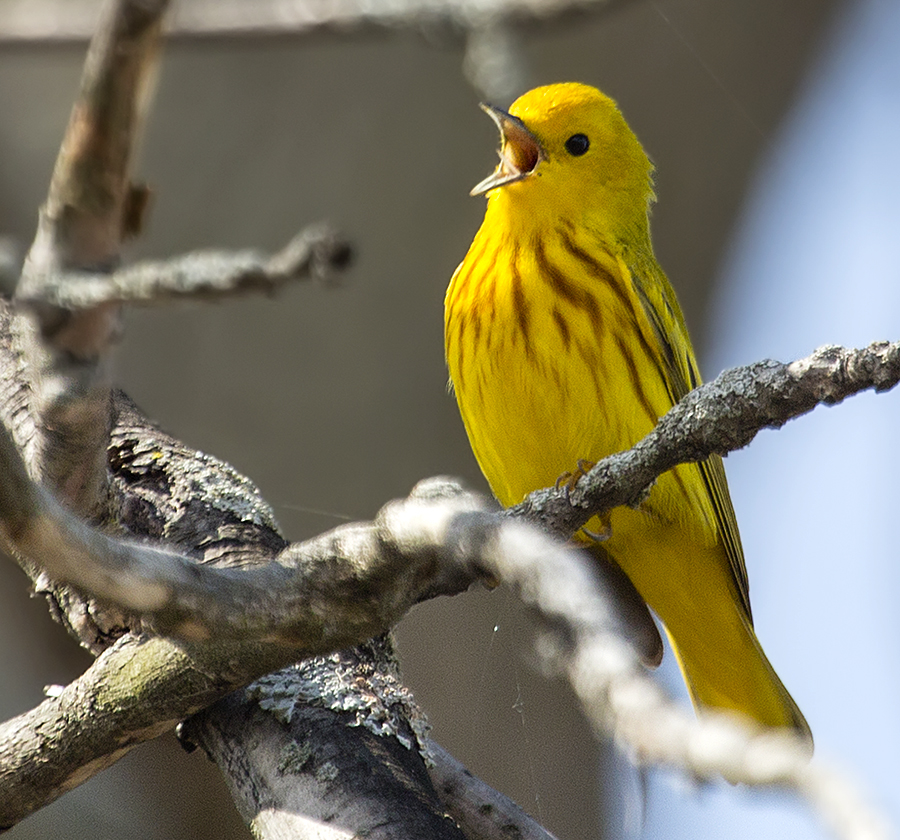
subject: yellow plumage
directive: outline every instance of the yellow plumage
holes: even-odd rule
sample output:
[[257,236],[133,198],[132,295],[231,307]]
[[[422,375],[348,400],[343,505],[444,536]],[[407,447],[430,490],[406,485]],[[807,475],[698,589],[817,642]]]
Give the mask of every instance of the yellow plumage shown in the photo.
[[[472,192],[488,194],[484,221],[448,288],[445,305],[446,356],[453,386],[474,453],[496,496],[505,505],[517,504],[532,490],[552,485],[582,459],[592,462],[633,445],[651,430],[663,413],[701,381],[680,307],[652,251],[647,213],[653,200],[651,164],[612,100],[590,86],[568,83],[538,88],[519,98],[507,112],[487,107],[502,133],[501,165]],[[714,457],[701,464],[682,465],[660,477],[640,509],[617,508],[602,522],[593,519],[586,528],[610,533],[603,546],[663,622],[696,704],[738,711],[769,727],[791,727],[808,737],[807,723],[767,660],[753,632],[744,559],[721,459]]]

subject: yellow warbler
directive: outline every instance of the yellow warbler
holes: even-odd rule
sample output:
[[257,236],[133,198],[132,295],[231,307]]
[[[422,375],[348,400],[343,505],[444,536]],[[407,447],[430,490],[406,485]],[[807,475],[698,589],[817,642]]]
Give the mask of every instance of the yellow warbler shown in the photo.
[[[485,218],[467,254],[452,278],[445,300],[445,349],[452,383],[474,453],[497,498],[506,506],[520,502],[528,493],[580,472],[584,464],[632,446],[652,429],[663,414],[701,380],[679,303],[652,251],[647,214],[653,201],[652,165],[613,101],[591,86],[569,83],[541,87],[520,97],[507,112],[485,105],[501,131],[500,165],[471,192],[488,195]],[[715,456],[702,463],[681,465],[661,476],[638,509],[617,508],[601,521],[593,519],[586,528],[607,535],[602,545],[663,622],[696,705],[737,711],[766,726],[792,728],[809,738],[806,721],[765,656],[753,630],[745,562],[721,459]]]

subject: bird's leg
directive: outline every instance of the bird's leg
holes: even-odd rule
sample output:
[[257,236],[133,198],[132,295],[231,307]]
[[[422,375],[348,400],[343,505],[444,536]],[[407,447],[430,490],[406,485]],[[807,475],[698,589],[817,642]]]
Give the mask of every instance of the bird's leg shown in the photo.
[[[555,489],[563,489],[568,502],[571,491],[575,488],[578,481],[592,469],[596,462],[586,459],[578,459],[575,471],[566,471],[559,476],[555,484]],[[592,541],[600,543],[607,541],[611,535],[611,528],[608,516],[596,519],[600,524],[600,531],[593,531],[583,527],[578,531]]]

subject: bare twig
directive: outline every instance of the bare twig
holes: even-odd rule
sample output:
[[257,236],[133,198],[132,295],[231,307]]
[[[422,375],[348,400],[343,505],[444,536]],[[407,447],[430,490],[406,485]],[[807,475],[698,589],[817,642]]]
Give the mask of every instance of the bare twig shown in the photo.
[[349,263],[351,252],[348,242],[327,225],[316,225],[302,230],[282,251],[270,256],[255,250],[236,251],[214,250],[199,251],[171,259],[140,262],[109,273],[93,273],[85,271],[47,278],[40,289],[32,289],[28,297],[19,296],[20,302],[49,304],[70,311],[90,309],[109,303],[156,304],[179,298],[205,298],[216,299],[252,292],[274,293],[286,283],[304,279],[330,280]]
[[140,134],[150,101],[150,91],[159,45],[162,17],[169,0],[129,0],[125,2],[105,2],[103,15],[94,33],[84,67],[80,90],[55,164],[48,197],[41,212],[38,233],[27,258],[20,287],[23,294],[29,295],[31,283],[41,283],[47,274],[70,269],[110,268],[117,258],[124,235],[134,228],[134,201],[146,191],[132,187],[129,179],[131,162],[136,137]]

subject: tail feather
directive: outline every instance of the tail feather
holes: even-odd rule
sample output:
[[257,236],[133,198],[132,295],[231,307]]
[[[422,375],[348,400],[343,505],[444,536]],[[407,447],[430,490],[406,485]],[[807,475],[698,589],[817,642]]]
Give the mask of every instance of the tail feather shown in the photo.
[[733,620],[724,625],[720,622],[705,635],[678,632],[679,628],[667,626],[667,634],[695,705],[734,711],[750,717],[765,726],[789,728],[812,744],[812,733],[803,715],[765,655],[750,623],[736,613]]
[[756,636],[744,597],[739,597],[738,584],[721,543],[704,543],[697,529],[656,522],[636,511],[616,510],[612,520],[612,539],[606,544],[608,550],[664,625],[695,705],[739,712],[764,726],[790,729],[812,743],[810,728],[799,709],[767,659]]

